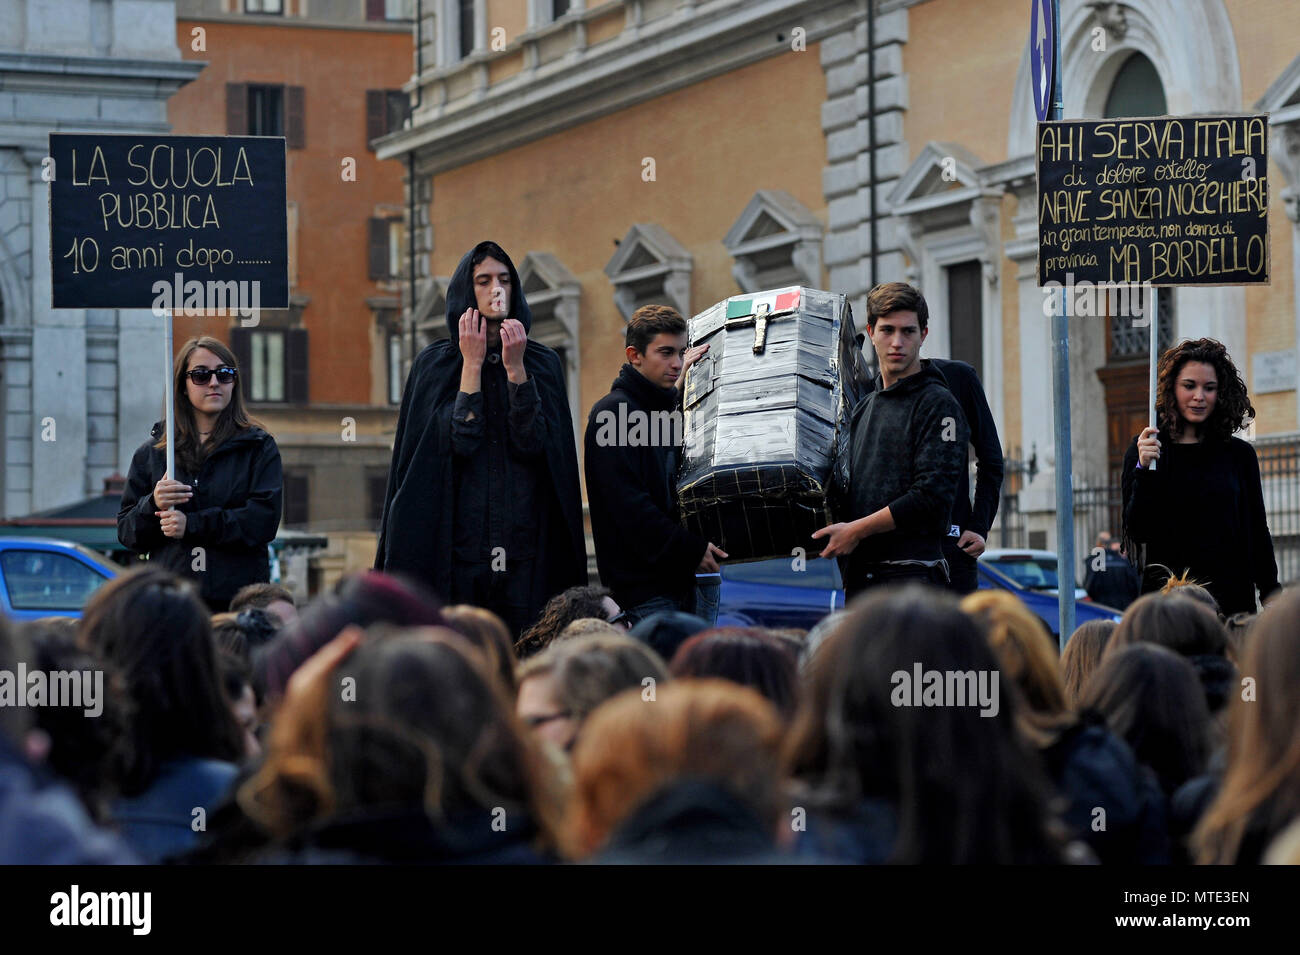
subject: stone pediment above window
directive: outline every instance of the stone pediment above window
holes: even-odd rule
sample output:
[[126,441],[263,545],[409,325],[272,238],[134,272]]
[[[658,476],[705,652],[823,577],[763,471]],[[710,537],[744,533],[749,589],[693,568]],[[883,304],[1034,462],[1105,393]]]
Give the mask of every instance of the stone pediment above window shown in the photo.
[[1255,105],[1257,111],[1270,113],[1271,139],[1270,158],[1278,164],[1288,185],[1279,192],[1292,221],[1300,221],[1300,56],[1296,56]]
[[670,304],[685,317],[690,317],[690,282],[693,260],[691,254],[661,226],[641,223],[633,226],[619,243],[618,248],[604,269],[615,289],[615,302],[625,321],[629,321],[633,312],[641,305],[655,303]]
[[747,292],[796,284],[821,287],[821,246],[825,227],[810,210],[787,192],[776,190],[759,190],[754,195],[722,241],[735,260],[732,272],[741,290]]
[[446,290],[450,281],[450,277],[435,277],[429,282],[428,286],[418,300],[413,318],[421,346],[430,342],[450,337],[446,324]]
[[933,141],[928,143],[894,186],[887,198],[889,212],[897,216],[906,216],[938,210],[977,198],[987,186],[979,172],[986,165],[966,148],[954,143]]
[[536,321],[538,317],[554,318],[562,328],[564,336],[576,343],[578,336],[578,306],[582,287],[572,272],[551,252],[529,252],[518,268],[522,290]]

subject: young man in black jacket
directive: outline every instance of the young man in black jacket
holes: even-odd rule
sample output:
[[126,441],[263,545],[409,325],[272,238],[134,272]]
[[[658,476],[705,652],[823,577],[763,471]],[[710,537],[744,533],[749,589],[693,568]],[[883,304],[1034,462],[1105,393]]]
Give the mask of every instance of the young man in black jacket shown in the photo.
[[941,545],[948,531],[960,476],[966,467],[969,432],[962,409],[950,391],[942,374],[919,354],[928,332],[928,306],[919,291],[904,283],[887,283],[872,290],[867,299],[868,331],[879,361],[874,390],[854,409],[851,421],[851,472],[847,506],[854,519],[822,527],[812,537],[828,539],[821,556],[839,557],[847,598],[876,584],[922,580],[946,587],[949,576]]
[[670,306],[648,305],[636,310],[626,328],[626,360],[609,393],[592,407],[585,435],[584,471],[597,563],[602,584],[608,587],[632,624],[662,610],[695,610],[696,573],[717,573],[719,559],[728,556],[715,545],[688,532],[675,517],[675,480],[682,437],[680,385],[689,367],[708,347],[687,350],[686,321]]

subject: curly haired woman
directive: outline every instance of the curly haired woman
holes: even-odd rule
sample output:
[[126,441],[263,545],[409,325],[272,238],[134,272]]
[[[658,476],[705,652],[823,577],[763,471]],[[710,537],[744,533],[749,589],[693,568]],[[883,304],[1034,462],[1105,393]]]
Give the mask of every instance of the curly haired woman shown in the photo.
[[1276,562],[1265,512],[1258,460],[1252,445],[1234,436],[1255,413],[1242,378],[1221,342],[1205,338],[1183,342],[1166,352],[1159,361],[1156,405],[1159,428],[1146,427],[1128,448],[1122,468],[1124,531],[1129,556],[1138,556],[1138,545],[1142,545],[1143,593],[1160,589],[1169,570],[1175,574],[1186,570],[1213,595],[1224,615],[1257,610],[1256,589],[1263,600],[1279,589]]

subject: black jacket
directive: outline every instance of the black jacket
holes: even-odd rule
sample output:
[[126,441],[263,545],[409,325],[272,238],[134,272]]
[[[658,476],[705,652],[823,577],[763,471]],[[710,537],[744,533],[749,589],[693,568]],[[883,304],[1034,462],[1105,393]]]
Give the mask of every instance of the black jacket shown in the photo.
[[998,509],[1004,472],[1002,451],[999,437],[984,390],[974,367],[965,362],[949,359],[930,359],[930,364],[939,370],[962,409],[970,434],[969,440],[976,453],[976,483],[973,504],[971,500],[968,468],[961,469],[950,522],[965,530],[973,530],[986,540]]
[[867,565],[888,561],[912,560],[936,561],[942,558],[942,542],[947,533],[960,479],[967,466],[969,431],[961,408],[942,375],[928,360],[921,360],[921,370],[884,390],[880,374],[875,377],[874,389],[853,411],[851,421],[851,472],[847,520],[863,518],[884,507],[889,507],[897,529],[865,538],[841,564],[846,582],[860,580]]
[[[1167,864],[1171,861],[1165,798],[1152,772],[1137,761],[1127,744],[1108,730],[1103,720],[1095,713],[1087,712],[1042,753],[1050,778],[1067,802],[1062,818],[1074,831],[1075,836],[1085,839],[1103,864],[1118,863],[1133,865]],[[1104,816],[1096,811],[1103,808]]]
[[1214,596],[1223,615],[1256,611],[1256,588],[1263,599],[1278,589],[1278,572],[1264,506],[1258,460],[1254,448],[1240,438],[1181,445],[1161,431],[1161,454],[1156,471],[1138,468],[1136,436],[1125,454],[1122,472],[1124,533],[1130,557],[1142,543],[1143,593],[1161,588],[1167,576],[1153,565],[1161,564],[1178,576],[1186,570]]
[[[608,393],[590,411],[584,442],[584,466],[590,515],[600,579],[621,606],[631,608],[657,595],[683,600],[695,587],[695,572],[709,543],[686,530],[675,517],[674,481],[681,448],[662,442],[664,428],[648,426],[653,413],[680,414],[678,389],[659,387],[626,363]],[[633,414],[644,415],[646,441],[629,442],[636,420]]]
[[1101,570],[1094,569],[1095,557],[1091,552],[1084,558],[1085,574],[1083,586],[1092,600],[1102,605],[1123,611],[1138,597],[1140,589],[1140,579],[1135,567],[1120,554],[1107,548],[1103,556],[1104,563]]
[[[417,356],[408,375],[398,419],[375,563],[376,570],[405,573],[433,588],[445,600],[450,599],[458,523],[468,521],[483,527],[483,516],[457,514],[454,504],[457,486],[453,440],[453,421],[462,367],[458,332],[460,315],[475,303],[470,261],[478,246],[463,257],[447,288],[447,322],[451,338],[431,343]],[[526,466],[535,468],[537,550],[531,572],[545,577],[522,589],[550,596],[588,581],[576,448],[563,371],[557,353],[531,338],[524,353],[525,371],[539,393],[541,426],[545,433],[541,459]],[[511,316],[530,330],[531,316],[513,262],[506,261],[512,280]],[[487,503],[490,508],[509,510],[515,504],[508,491]]]
[[[204,599],[213,605],[225,604],[244,585],[269,581],[268,545],[275,538],[279,526],[282,506],[282,470],[279,449],[270,434],[255,426],[238,433],[210,452],[196,475],[184,473],[178,460],[176,479],[192,486],[194,497],[177,508],[186,514],[186,530],[181,540],[163,536],[151,493],[165,471],[165,450],[153,447],[164,431],[162,422],[154,424],[150,440],[141,445],[133,456],[117,519],[119,541],[130,550],[144,555],[176,574],[195,581]],[[195,547],[203,547],[202,555],[194,554]]]

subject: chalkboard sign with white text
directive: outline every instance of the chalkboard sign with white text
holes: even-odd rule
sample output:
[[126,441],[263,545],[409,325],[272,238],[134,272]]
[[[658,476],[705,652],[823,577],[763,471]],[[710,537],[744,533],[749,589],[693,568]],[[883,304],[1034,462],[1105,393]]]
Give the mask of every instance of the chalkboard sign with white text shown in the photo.
[[160,303],[160,282],[177,291],[165,299],[164,307],[180,310],[186,298],[194,310],[222,310],[225,303],[248,302],[247,288],[251,285],[258,308],[288,307],[288,269],[284,138],[278,137],[163,136],[147,135],[51,134],[50,222],[53,308],[151,308]]
[[1268,117],[1263,115],[1241,115],[1042,122],[1037,125],[1039,284],[1148,284],[1156,286],[1260,284],[1269,283],[1268,204]]

